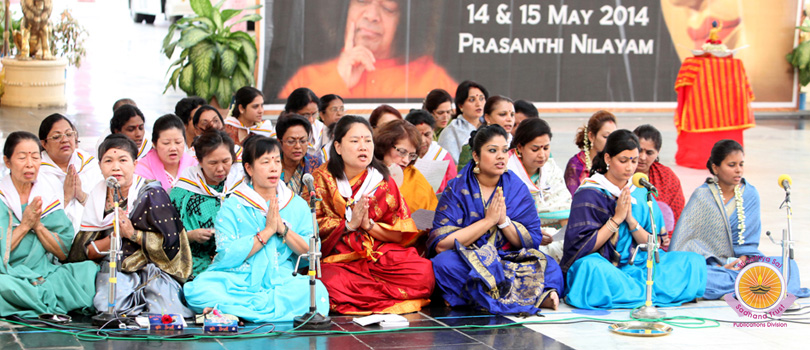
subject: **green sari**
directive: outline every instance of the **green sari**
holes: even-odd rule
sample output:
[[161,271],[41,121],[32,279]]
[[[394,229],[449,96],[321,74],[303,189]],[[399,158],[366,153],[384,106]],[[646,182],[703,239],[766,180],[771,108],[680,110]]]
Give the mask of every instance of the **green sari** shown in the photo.
[[[15,190],[0,193],[7,196],[0,203],[0,290],[0,316],[5,317],[14,315],[26,318],[32,318],[45,313],[61,313],[92,306],[95,293],[95,278],[99,267],[91,261],[58,265],[53,264],[48,253],[33,230],[27,233],[16,248],[11,250],[12,230],[20,224],[19,216],[23,213],[28,204],[19,205],[19,197]],[[74,237],[73,226],[62,208],[61,204],[54,196],[46,197],[43,189],[39,191],[32,189],[30,199],[40,195],[43,199],[43,213],[40,222],[56,237],[63,243],[60,247],[67,256]],[[16,211],[8,206],[18,206]],[[17,199],[8,200],[16,195]],[[7,177],[4,181],[10,181]]]

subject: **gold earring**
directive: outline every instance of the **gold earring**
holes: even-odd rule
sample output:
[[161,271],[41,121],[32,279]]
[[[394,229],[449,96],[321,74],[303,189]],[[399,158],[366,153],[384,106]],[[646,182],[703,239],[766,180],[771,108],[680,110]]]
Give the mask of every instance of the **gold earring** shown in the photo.
[[519,151],[515,150],[516,154],[518,158],[522,158],[522,155]]
[[476,164],[475,162],[475,165],[473,169],[473,173],[476,174],[480,174],[480,169],[477,162]]

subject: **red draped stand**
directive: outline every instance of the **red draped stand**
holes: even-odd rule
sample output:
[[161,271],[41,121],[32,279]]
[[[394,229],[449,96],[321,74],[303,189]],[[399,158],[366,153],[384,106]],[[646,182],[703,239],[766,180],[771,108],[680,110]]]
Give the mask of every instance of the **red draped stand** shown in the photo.
[[743,145],[743,130],[756,125],[750,103],[754,98],[748,79],[741,61],[730,57],[723,58],[711,57],[689,57],[683,63],[676,79],[675,88],[678,94],[678,103],[674,121],[678,133],[677,144],[678,148],[675,156],[676,164],[692,168],[704,169],[712,148],[717,141],[724,139],[733,139]]

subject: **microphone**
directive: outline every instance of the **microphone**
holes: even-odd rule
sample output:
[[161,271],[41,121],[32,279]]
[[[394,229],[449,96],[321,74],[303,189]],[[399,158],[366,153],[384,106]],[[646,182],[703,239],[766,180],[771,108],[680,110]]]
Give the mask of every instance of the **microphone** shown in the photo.
[[649,191],[657,193],[657,189],[650,183],[647,175],[643,173],[635,173],[632,178],[632,183],[637,187],[641,188],[645,188]]
[[311,192],[315,192],[314,179],[314,178],[311,174],[307,173],[303,175],[302,181],[306,186],[308,191]]
[[111,176],[106,179],[106,185],[108,188],[112,188],[116,189],[120,188],[120,185],[118,181],[115,177]]
[[783,174],[778,177],[778,185],[784,189],[785,190],[789,192],[792,184],[792,179],[790,175],[786,174]]

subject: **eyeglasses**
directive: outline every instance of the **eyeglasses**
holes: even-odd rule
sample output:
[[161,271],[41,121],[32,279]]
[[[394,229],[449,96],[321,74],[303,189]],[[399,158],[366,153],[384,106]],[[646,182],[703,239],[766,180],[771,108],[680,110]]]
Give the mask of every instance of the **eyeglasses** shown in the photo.
[[301,139],[295,140],[297,139],[289,139],[282,141],[288,146],[293,147],[297,145],[299,145],[303,147],[306,147],[308,143],[308,139]]
[[314,112],[310,113],[300,113],[300,115],[307,118],[316,119],[318,116],[319,115],[318,112]]
[[329,110],[330,111],[334,113],[340,112],[344,112],[345,111],[345,107],[343,106],[337,106],[333,107],[330,107]]
[[409,157],[409,160],[413,160],[417,158],[417,153],[409,153],[408,150],[394,146],[393,148],[399,153],[400,157]]
[[70,138],[76,135],[76,132],[72,131],[69,131],[63,134],[55,134],[47,138],[50,140],[56,142],[60,141],[64,136],[68,136],[66,137]]
[[222,123],[217,119],[214,119],[209,122],[201,122],[198,124],[198,128],[200,131],[204,131],[210,128],[219,129],[222,127]]

